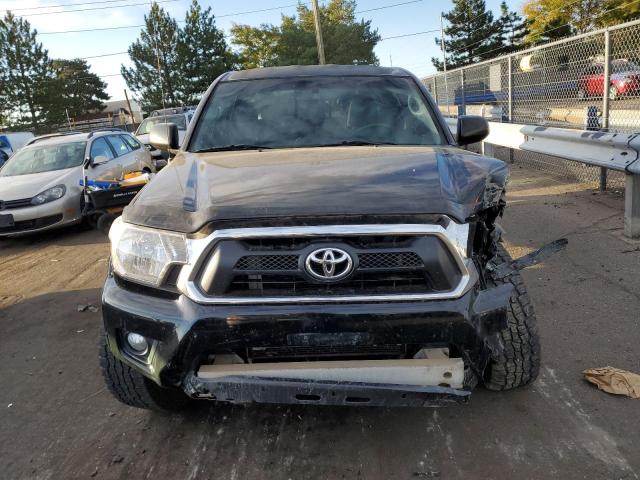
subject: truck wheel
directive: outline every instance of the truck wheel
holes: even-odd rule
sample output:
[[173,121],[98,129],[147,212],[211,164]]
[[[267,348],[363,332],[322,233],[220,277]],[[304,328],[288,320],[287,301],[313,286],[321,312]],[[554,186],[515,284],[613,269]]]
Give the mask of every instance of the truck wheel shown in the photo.
[[[540,366],[541,350],[535,313],[520,273],[516,271],[504,278],[500,279],[493,277],[487,279],[487,283],[491,286],[507,283],[513,284],[514,288],[508,310],[508,326],[499,333],[504,346],[503,353],[492,353],[489,363],[485,371],[484,386],[490,390],[508,390],[531,383],[537,378]],[[511,258],[503,245],[499,245],[497,253],[498,263],[510,262]]]
[[100,338],[100,365],[105,382],[109,390],[116,399],[125,404],[134,407],[164,412],[183,410],[190,400],[182,391],[176,389],[162,388],[144,376],[116,358],[111,352],[107,344],[106,335],[102,330]]

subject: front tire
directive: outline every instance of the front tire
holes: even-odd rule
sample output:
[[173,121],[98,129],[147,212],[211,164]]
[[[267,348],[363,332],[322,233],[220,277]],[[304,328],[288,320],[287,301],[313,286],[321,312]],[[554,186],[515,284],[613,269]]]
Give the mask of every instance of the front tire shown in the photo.
[[108,389],[115,398],[126,405],[139,408],[163,412],[179,411],[184,409],[191,400],[182,391],[175,389],[163,388],[119,360],[113,355],[108,345],[105,332],[102,330],[100,338],[100,364],[103,376]]
[[[519,271],[515,271],[504,278],[498,279],[495,275],[487,279],[488,286],[511,283],[514,289],[509,302],[507,325],[499,334],[504,347],[502,353],[492,352],[490,360],[485,372],[484,384],[487,389],[496,391],[513,389],[533,382],[538,376],[541,358],[541,349],[535,313],[522,278]],[[499,245],[497,253],[497,263],[512,262],[511,257],[503,246]]]

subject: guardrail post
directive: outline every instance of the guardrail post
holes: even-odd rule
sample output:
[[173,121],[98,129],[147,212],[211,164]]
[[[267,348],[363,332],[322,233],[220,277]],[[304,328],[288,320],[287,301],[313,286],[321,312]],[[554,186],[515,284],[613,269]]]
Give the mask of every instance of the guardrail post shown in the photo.
[[[604,33],[604,64],[603,87],[603,98],[602,113],[601,126],[603,130],[609,130],[609,110],[610,104],[609,91],[611,72],[611,57],[610,32],[607,28]],[[599,187],[600,191],[606,191],[607,185],[607,169],[601,166],[600,171],[600,180]]]
[[625,236],[635,239],[640,238],[640,175],[636,174],[625,174],[625,203],[624,226],[624,232]]

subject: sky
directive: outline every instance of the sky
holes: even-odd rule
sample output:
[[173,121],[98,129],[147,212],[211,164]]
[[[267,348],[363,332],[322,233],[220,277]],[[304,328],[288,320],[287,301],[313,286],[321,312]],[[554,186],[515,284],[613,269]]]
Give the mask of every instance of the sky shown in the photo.
[[[99,75],[108,85],[107,92],[113,101],[124,99],[125,82],[119,74],[121,64],[131,66],[127,53],[97,57],[102,55],[124,52],[138,37],[141,28],[135,26],[144,24],[144,16],[149,10],[149,1],[141,0],[0,0],[0,12],[4,17],[4,11],[11,10],[14,14],[26,18],[39,33],[38,38],[49,52],[50,58],[63,58],[94,57],[87,59],[93,73]],[[383,38],[440,29],[440,12],[450,10],[452,6],[451,0],[358,0],[357,12],[395,5],[393,7],[359,13],[358,18],[372,19],[372,26],[377,29]],[[210,6],[216,18],[216,25],[227,33],[235,22],[255,26],[265,23],[279,24],[281,14],[294,14],[297,0],[199,0],[203,8]],[[419,76],[435,72],[430,57],[442,55],[435,43],[436,32],[399,38],[389,38],[380,42],[375,50],[382,66],[398,66],[406,68]],[[158,0],[159,4],[177,20],[182,20],[192,0]],[[134,26],[129,28],[92,32],[64,33],[47,33],[74,30],[121,27]],[[486,0],[487,7],[494,12],[494,17],[498,15],[500,0]],[[509,2],[511,9],[521,11],[521,1],[513,0]],[[268,12],[250,13],[246,12],[275,8]],[[319,0],[322,5],[326,0]]]

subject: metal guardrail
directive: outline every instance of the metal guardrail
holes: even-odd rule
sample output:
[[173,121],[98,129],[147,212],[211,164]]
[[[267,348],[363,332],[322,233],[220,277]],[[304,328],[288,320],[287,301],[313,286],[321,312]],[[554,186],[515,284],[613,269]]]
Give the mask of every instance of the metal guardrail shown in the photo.
[[[483,154],[490,156],[494,155],[494,145],[567,159],[585,164],[622,172],[625,174],[625,198],[624,231],[625,236],[636,239],[640,237],[640,134],[621,134],[593,131],[585,131],[509,123],[489,122],[490,128],[489,136],[482,142]],[[455,135],[457,118],[445,118],[449,127]]]

